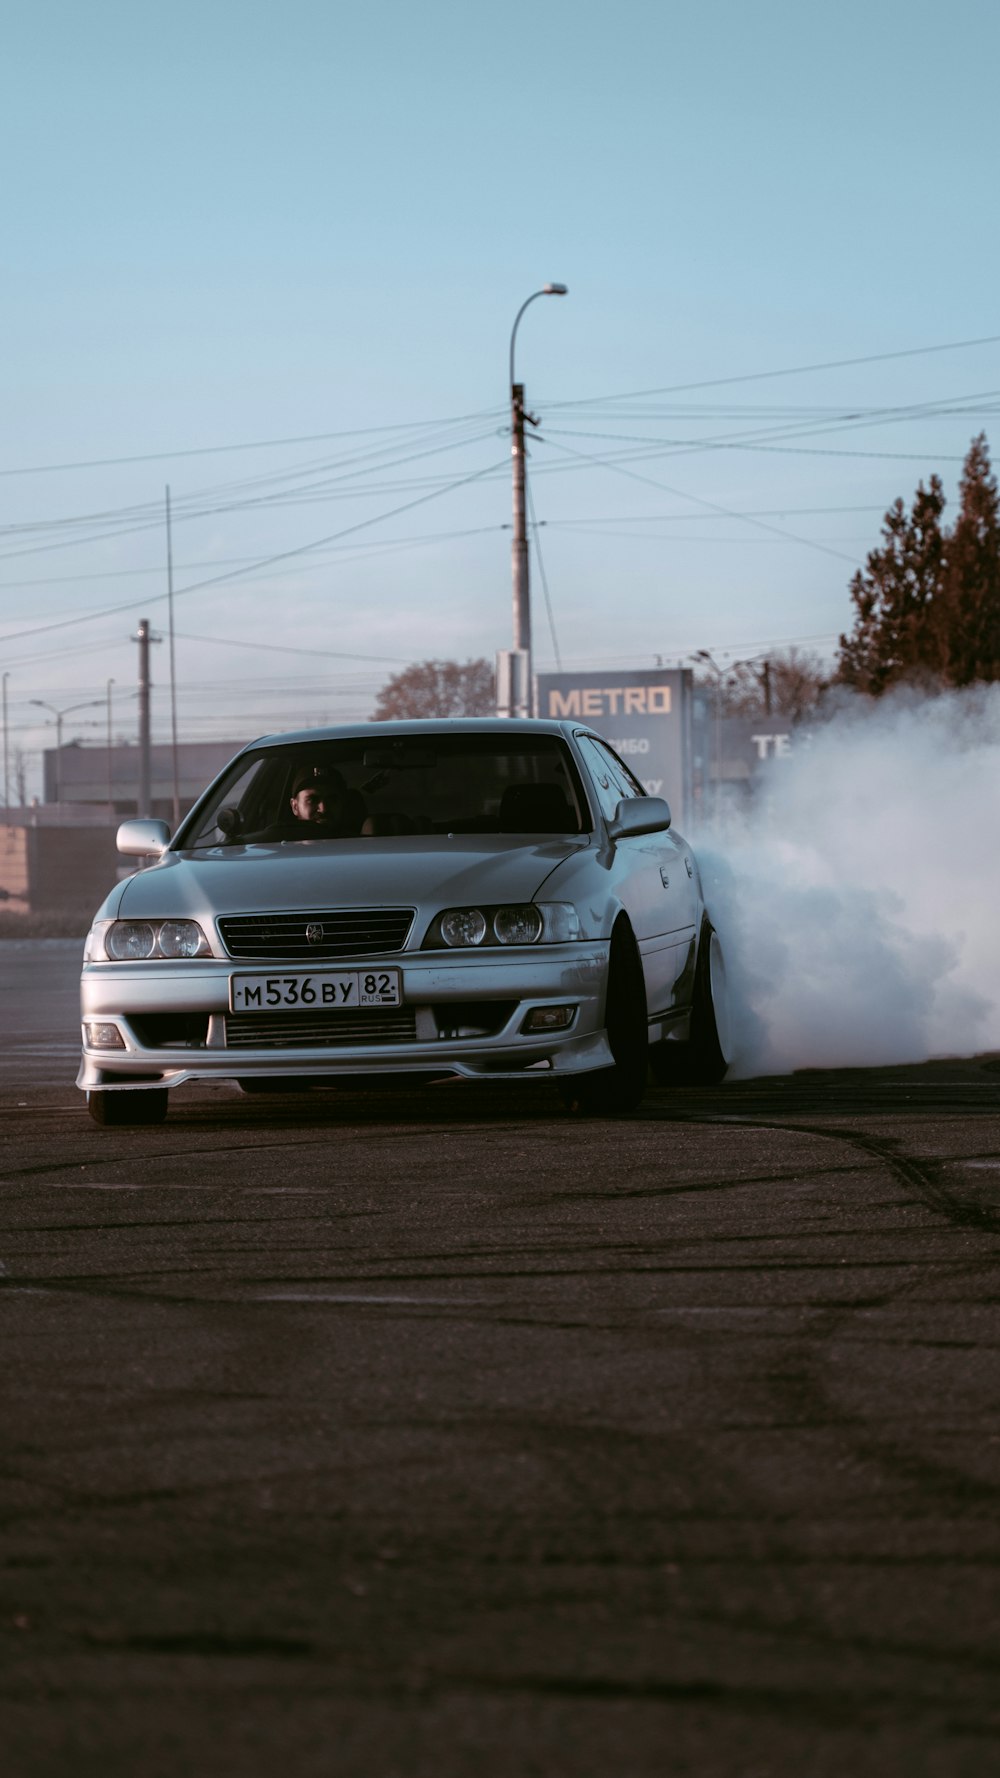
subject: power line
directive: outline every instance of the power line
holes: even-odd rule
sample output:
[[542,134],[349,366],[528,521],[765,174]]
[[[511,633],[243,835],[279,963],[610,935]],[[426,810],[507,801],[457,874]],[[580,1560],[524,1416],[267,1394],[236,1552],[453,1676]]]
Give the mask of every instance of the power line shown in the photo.
[[[964,454],[945,453],[938,450],[914,452],[885,450],[843,449],[831,446],[813,446],[745,441],[738,443],[717,442],[712,445],[712,450],[859,460],[914,462],[926,465],[932,455],[936,463],[964,463]],[[607,453],[601,458],[589,458],[581,453],[581,464],[591,461],[614,462],[660,460],[666,455],[679,455],[688,452],[698,453],[706,448],[703,440],[675,440],[662,443],[649,441],[642,447],[631,446],[617,453]],[[541,464],[532,471],[536,476],[566,473],[577,465]],[[548,438],[580,435],[557,428],[547,429]]]
[[[389,555],[393,549],[414,549],[426,544],[458,541],[464,537],[484,537],[494,532],[509,532],[512,522],[508,519],[501,525],[469,525],[453,532],[417,532],[411,537],[393,537],[380,544],[347,544],[344,551],[351,551],[359,561],[374,555]],[[98,580],[137,580],[152,573],[162,579],[162,564],[155,567],[113,567],[97,574],[41,574],[32,580],[0,580],[1,592],[12,592],[30,587],[65,587],[81,581]],[[243,565],[252,570],[259,557],[222,557],[216,562],[180,562],[177,573],[192,573],[200,567],[230,567]],[[879,512],[879,507],[861,507],[861,512]],[[331,547],[331,555],[338,555],[339,550]]]
[[[394,517],[493,473],[503,465],[491,464],[485,468],[453,481],[445,487],[434,490],[391,510],[371,517],[313,542],[260,559],[249,568],[237,568],[175,590],[174,598],[240,578],[256,570],[276,565],[319,549],[352,534]],[[168,597],[166,593],[12,633],[0,639],[6,643],[74,626],[146,607],[163,601]]]
[[[793,425],[759,427],[747,432],[716,435],[700,439],[652,438],[648,435],[563,428],[548,425],[546,429],[549,438],[570,436],[599,439],[620,444],[643,447],[639,452],[627,450],[618,454],[624,459],[647,456],[676,455],[724,450],[758,450],[779,440],[818,437],[826,434],[925,418],[938,418],[960,413],[967,419],[973,414],[976,419],[983,419],[982,411],[955,408],[955,398],[948,398],[947,402],[918,403],[902,407],[873,409],[863,413],[846,413],[842,410],[836,421],[826,420],[822,424],[797,422]],[[988,391],[986,395],[956,398],[963,401],[993,399],[1000,391]],[[923,452],[920,459],[925,461],[928,453]]]
[[[172,460],[326,442],[337,439],[411,432],[501,417],[500,409],[492,408],[444,418],[243,441],[200,447],[184,447],[54,463],[13,466],[0,469],[0,477],[59,473],[76,470]],[[1000,342],[1000,334],[887,352],[675,384],[568,401],[545,401],[549,410],[600,404],[616,400],[626,400],[769,380],[968,349]]]
[[[81,537],[61,538],[58,542],[36,543],[24,548],[3,551],[0,561],[79,546],[161,527],[162,518],[158,502],[143,505],[62,520],[40,521],[31,526],[13,528],[24,533],[37,535],[50,529],[61,530],[66,526],[95,524],[111,518],[133,518],[139,521]],[[312,502],[317,499],[355,496],[359,491],[371,497],[389,491],[385,485],[376,484],[362,490],[348,489],[342,497],[332,493],[334,482],[328,479],[309,488],[281,494],[255,496],[245,500],[205,504],[207,495],[189,495],[178,501],[179,517],[186,521],[237,511]],[[413,452],[383,467],[399,468],[428,456],[482,442],[494,435],[492,430],[436,445],[428,450]],[[352,481],[369,470],[353,469],[335,478],[336,482]],[[397,486],[404,487],[427,485],[411,479]],[[433,486],[442,486],[436,477]]]
[[289,645],[256,643],[236,638],[221,638],[181,632],[177,632],[178,639],[223,646],[229,648],[233,647],[273,653],[303,654],[317,658],[330,658],[397,666],[401,661],[409,660],[410,656],[389,657],[320,649],[310,646],[299,648]]
[[[621,663],[633,664],[646,658],[655,660],[672,659],[679,662],[687,659],[702,643],[690,641],[682,645],[674,644],[665,645],[655,650],[636,651],[615,657],[607,654],[571,656],[563,667],[581,670],[587,665],[609,666]],[[761,655],[779,648],[831,644],[839,640],[839,632],[822,632],[809,635],[763,640],[755,639],[745,641],[713,644],[713,651],[721,655],[744,654],[751,650]]]
[[[731,548],[770,547],[773,542],[770,536],[747,537],[707,533],[697,534],[686,533],[657,536],[632,530],[618,530],[607,528],[597,532],[590,531],[583,525],[564,524],[560,529],[579,534],[584,538],[619,539],[654,544],[661,548],[672,546],[679,549],[695,544]],[[856,546],[867,551],[871,546],[871,533],[831,537],[825,540],[831,548],[836,544]],[[787,539],[792,545],[811,541],[788,533]],[[705,522],[706,514],[692,514],[691,517]],[[820,547],[824,540],[820,538],[811,540],[815,547]]]
[[0,477],[56,473],[75,470],[223,454],[328,441],[333,439],[418,430],[428,427],[451,425],[499,416],[500,409],[489,409],[482,412],[429,421],[400,422],[387,425],[200,447],[190,447],[154,452],[134,453],[99,459],[78,460],[59,463],[9,467],[0,470]]
[[644,390],[634,390],[622,394],[584,398],[572,401],[547,401],[543,404],[551,411],[557,408],[584,406],[614,400],[637,399],[652,395],[682,393],[697,389],[720,387],[792,376],[818,373],[830,370],[890,361],[1000,343],[999,335],[851,358],[826,361],[774,370],[681,383]]
[[[627,445],[638,445],[645,448],[656,447],[661,453],[677,455],[712,451],[753,449],[765,444],[782,442],[786,439],[803,439],[924,418],[938,418],[936,414],[903,412],[898,415],[884,416],[875,420],[863,420],[779,429],[762,429],[744,434],[713,436],[705,438],[668,438],[640,434],[546,425],[547,436],[586,438]],[[926,456],[930,453],[926,450],[921,455]]]
[[[702,515],[697,513],[652,513],[612,515],[606,517],[548,518],[545,522],[547,528],[580,529],[611,524],[652,524],[700,522]],[[882,513],[885,506],[878,504],[796,507],[792,506],[780,506],[767,509],[753,509],[731,513],[734,518],[753,517],[819,516],[851,514]]]
[[[366,545],[344,545],[343,562],[349,563],[355,560],[364,560],[417,546],[492,534],[511,528],[508,521],[500,524],[418,535],[409,538],[388,540],[382,543],[373,542]],[[72,646],[45,650],[27,656],[11,657],[13,665],[19,667],[95,652],[106,652],[116,644],[105,639],[91,644],[76,643]],[[252,578],[257,569],[257,558],[237,558],[248,565],[248,578]],[[154,573],[162,577],[162,568],[146,570],[120,571],[124,573]],[[48,584],[44,580],[22,583],[29,586]],[[312,567],[321,565],[323,559],[320,555]],[[103,578],[99,576],[88,575],[79,578],[88,579]],[[143,605],[151,602],[148,598],[141,601]],[[0,642],[5,642],[11,638],[0,637]],[[254,645],[270,649],[272,645]],[[122,637],[122,647],[129,639]],[[382,659],[388,657],[369,657],[373,659]],[[340,554],[335,549],[329,553]]]
[[575,452],[568,446],[556,444],[541,434],[535,434],[536,442],[548,443],[551,447],[629,478],[666,492],[677,498],[685,499],[723,516],[740,519],[743,523],[833,557],[855,564],[855,558],[830,546],[794,534],[760,520],[737,513],[721,505],[655,480],[628,469],[610,459],[588,458],[585,453]]

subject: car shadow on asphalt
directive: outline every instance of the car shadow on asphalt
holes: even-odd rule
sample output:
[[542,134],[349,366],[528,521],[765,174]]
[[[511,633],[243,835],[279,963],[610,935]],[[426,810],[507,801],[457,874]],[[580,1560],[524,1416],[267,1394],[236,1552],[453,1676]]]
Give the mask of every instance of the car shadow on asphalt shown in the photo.
[[564,1104],[554,1081],[474,1083],[452,1077],[411,1082],[322,1084],[300,1090],[245,1095],[237,1088],[219,1085],[181,1089],[171,1100],[169,1124],[302,1130],[335,1125],[550,1123],[555,1119],[569,1124],[787,1119],[957,1109],[995,1114],[1000,1108],[1000,1057],[989,1055],[873,1069],[805,1070],[790,1075],[736,1079],[708,1089],[650,1087],[637,1110],[615,1118],[582,1116]]

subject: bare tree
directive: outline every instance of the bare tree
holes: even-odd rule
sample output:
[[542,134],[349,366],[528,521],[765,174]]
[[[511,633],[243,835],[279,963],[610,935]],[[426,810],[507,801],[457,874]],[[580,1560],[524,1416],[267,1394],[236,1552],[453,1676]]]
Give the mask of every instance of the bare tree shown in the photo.
[[433,660],[416,663],[390,678],[378,693],[373,720],[385,720],[399,718],[433,718],[455,716],[482,716],[496,714],[494,668],[484,657],[464,662]]
[[[722,715],[754,717],[771,714],[797,722],[814,713],[828,687],[830,675],[817,654],[791,646],[758,660],[737,662],[722,671],[718,686]],[[705,675],[698,681],[714,695],[716,684],[714,676]]]

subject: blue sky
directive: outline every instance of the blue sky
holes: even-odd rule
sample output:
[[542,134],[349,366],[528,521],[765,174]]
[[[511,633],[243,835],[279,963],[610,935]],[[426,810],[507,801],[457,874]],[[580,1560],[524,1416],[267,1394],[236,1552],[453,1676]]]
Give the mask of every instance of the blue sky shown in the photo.
[[[794,641],[824,649],[849,622],[848,579],[875,541],[885,506],[937,469],[952,492],[971,436],[990,427],[1000,388],[1000,342],[925,352],[999,334],[995,93],[1000,14],[993,5],[845,1],[836,11],[784,3],[515,0],[510,4],[179,4],[168,10],[94,0],[88,8],[42,0],[7,23],[0,92],[5,198],[2,240],[6,390],[0,409],[0,653],[8,678],[12,744],[34,751],[51,739],[28,702],[99,699],[114,676],[126,733],[137,616],[165,627],[164,484],[173,495],[179,715],[183,735],[198,738],[367,714],[383,678],[413,658],[490,654],[510,641],[507,341],[520,302],[549,278],[567,282],[570,296],[533,304],[518,334],[518,371],[541,422],[530,471],[552,622],[532,563],[537,665],[672,662],[703,646],[734,659]],[[168,716],[160,649],[154,712],[160,733]]]

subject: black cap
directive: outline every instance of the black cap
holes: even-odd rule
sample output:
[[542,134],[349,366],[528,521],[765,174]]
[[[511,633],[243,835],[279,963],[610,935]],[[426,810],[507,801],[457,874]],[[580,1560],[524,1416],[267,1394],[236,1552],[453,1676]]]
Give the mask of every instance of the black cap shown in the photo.
[[327,794],[335,793],[343,794],[346,787],[343,779],[337,771],[318,765],[304,768],[297,773],[293,782],[292,795],[296,796],[305,789],[311,789]]

